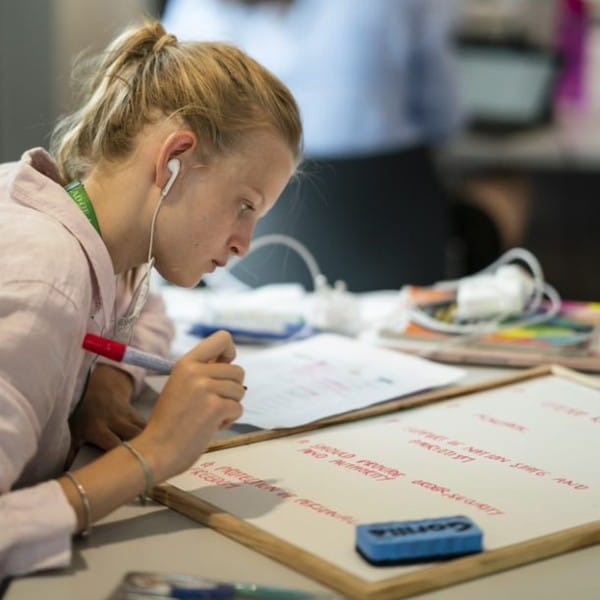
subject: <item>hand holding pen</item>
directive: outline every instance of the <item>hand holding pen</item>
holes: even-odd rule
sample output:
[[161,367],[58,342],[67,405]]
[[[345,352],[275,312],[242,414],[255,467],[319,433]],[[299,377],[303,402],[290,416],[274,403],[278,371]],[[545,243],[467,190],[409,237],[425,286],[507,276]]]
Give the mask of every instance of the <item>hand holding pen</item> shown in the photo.
[[[235,357],[235,348],[231,336],[225,332],[217,332],[203,341],[174,363],[162,364],[163,368],[171,373],[157,401],[151,416],[143,432],[133,440],[135,447],[146,459],[152,467],[155,481],[162,481],[185,470],[204,452],[217,431],[226,428],[241,416],[242,408],[240,404],[245,392],[243,384],[244,372],[241,367],[232,363]],[[140,351],[128,352],[129,348],[109,340],[103,340],[115,345],[112,351],[116,354],[108,357],[125,362],[136,360],[136,364],[148,368],[147,358],[158,358]],[[86,337],[85,347],[97,353],[106,354],[100,347],[98,338]],[[91,348],[90,341],[97,344],[95,348]]]

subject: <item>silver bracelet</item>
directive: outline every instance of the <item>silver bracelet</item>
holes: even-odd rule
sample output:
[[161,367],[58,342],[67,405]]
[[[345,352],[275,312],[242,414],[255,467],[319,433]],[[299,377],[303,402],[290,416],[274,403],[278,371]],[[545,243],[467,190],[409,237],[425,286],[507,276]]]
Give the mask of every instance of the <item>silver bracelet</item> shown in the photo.
[[129,450],[134,457],[138,460],[143,470],[145,478],[145,489],[143,493],[139,495],[139,499],[142,504],[146,504],[146,501],[151,495],[152,490],[154,486],[154,476],[151,467],[141,453],[128,442],[126,441],[122,441],[122,445]]
[[81,499],[84,513],[84,521],[83,528],[80,534],[83,537],[87,537],[90,535],[92,528],[92,520],[90,503],[86,492],[84,488],[72,472],[66,471],[64,474],[71,482],[76,489]]

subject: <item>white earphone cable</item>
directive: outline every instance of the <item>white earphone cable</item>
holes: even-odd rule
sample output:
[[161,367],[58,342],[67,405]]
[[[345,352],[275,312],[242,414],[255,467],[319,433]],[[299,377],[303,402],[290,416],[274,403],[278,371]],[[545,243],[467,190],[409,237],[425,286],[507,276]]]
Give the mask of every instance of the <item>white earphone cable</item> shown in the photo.
[[158,201],[154,210],[151,222],[150,235],[145,272],[142,276],[141,280],[132,295],[131,303],[125,314],[117,320],[115,334],[116,339],[125,343],[129,343],[134,325],[142,311],[146,303],[150,288],[150,281],[151,271],[154,265],[155,260],[152,254],[156,221],[164,198],[170,188],[171,179],[168,185],[162,190]]

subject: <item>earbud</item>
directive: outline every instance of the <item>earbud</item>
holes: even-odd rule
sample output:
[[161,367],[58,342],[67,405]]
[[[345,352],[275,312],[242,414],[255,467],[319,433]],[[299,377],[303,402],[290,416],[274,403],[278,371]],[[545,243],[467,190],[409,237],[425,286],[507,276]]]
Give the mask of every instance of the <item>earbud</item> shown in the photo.
[[169,192],[179,173],[181,165],[180,161],[177,159],[170,159],[167,164],[167,167],[171,173],[171,175],[168,181],[164,187],[161,192],[161,199],[163,199]]

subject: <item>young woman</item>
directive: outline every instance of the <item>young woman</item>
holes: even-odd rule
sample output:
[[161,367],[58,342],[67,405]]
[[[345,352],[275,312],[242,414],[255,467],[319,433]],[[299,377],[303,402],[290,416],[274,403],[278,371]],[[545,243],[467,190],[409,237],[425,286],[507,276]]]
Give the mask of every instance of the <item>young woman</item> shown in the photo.
[[[203,275],[226,263],[229,256],[246,254],[258,219],[271,208],[293,174],[301,156],[301,126],[297,107],[287,88],[244,53],[226,44],[196,43],[182,44],[153,21],[117,38],[102,55],[85,91],[81,108],[63,120],[55,130],[51,155],[39,148],[25,153],[20,162],[0,166],[0,495],[0,577],[69,564],[72,534],[89,532],[92,522],[189,466],[204,451],[215,433],[239,418],[244,390],[242,368],[234,364],[235,350],[229,335],[220,332],[204,341],[177,362],[146,425],[135,414],[129,403],[140,387],[143,371],[101,362],[81,348],[86,332],[121,339],[150,352],[166,354],[172,332],[158,299],[145,293],[152,264],[166,280],[181,286],[196,286]],[[84,439],[111,450],[76,472],[68,471],[72,445]]]

